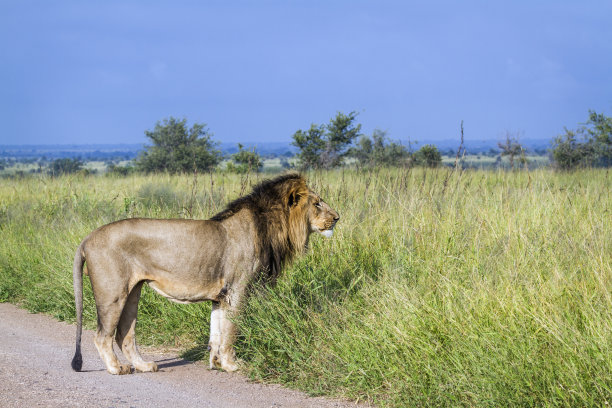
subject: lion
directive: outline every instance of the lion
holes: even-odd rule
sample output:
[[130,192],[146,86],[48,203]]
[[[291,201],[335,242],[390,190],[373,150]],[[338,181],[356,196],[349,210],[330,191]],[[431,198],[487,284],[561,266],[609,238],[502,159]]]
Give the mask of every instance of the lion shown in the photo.
[[[309,189],[304,178],[297,173],[289,173],[256,185],[251,193],[232,202],[225,209],[208,220],[164,219],[126,219],[105,225],[95,230],[80,243],[74,259],[73,276],[77,322],[76,350],[72,363],[73,370],[80,371],[82,367],[81,342],[83,302],[83,267],[85,263],[93,291],[97,312],[97,330],[94,341],[100,356],[110,374],[129,374],[134,369],[141,372],[154,372],[158,369],[156,362],[144,360],[139,353],[135,340],[135,327],[140,294],[144,283],[169,300],[180,303],[212,301],[209,349],[211,369],[220,369],[230,372],[239,368],[233,346],[236,336],[236,327],[230,319],[244,300],[250,284],[256,281],[274,282],[281,271],[293,257],[305,251],[312,231],[330,237],[340,216],[314,192]],[[113,337],[131,365],[121,364],[113,350]]]

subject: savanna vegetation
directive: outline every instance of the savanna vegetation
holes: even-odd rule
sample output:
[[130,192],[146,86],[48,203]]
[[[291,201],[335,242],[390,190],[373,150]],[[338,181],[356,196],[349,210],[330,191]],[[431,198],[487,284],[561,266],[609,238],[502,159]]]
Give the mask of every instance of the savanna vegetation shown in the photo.
[[[241,174],[262,172],[277,172],[284,169],[317,170],[351,167],[360,169],[384,166],[405,167],[436,167],[504,169],[533,168],[548,166],[564,171],[580,168],[612,166],[612,117],[589,110],[589,119],[575,130],[565,129],[565,133],[556,137],[548,149],[525,147],[520,141],[520,133],[506,131],[505,139],[497,143],[497,148],[483,146],[466,150],[462,121],[458,149],[448,148],[443,152],[435,144],[426,144],[415,150],[409,138],[407,145],[389,138],[386,131],[374,129],[371,135],[362,134],[357,111],[346,114],[339,112],[325,124],[312,124],[308,130],[297,130],[292,137],[292,151],[286,146],[264,156],[254,147],[246,147],[238,142],[238,149],[225,147],[225,151],[220,151],[220,144],[205,123],[195,123],[189,127],[186,119],[168,118],[156,123],[153,130],[146,130],[145,135],[150,143],[130,152],[118,150],[113,152],[87,151],[88,160],[83,161],[80,156],[60,151],[46,151],[60,157],[50,160],[43,154],[36,156],[34,149],[12,149],[0,151],[0,177],[22,177],[34,174],[48,173],[53,176],[75,173],[102,173],[123,176],[136,172],[179,174],[218,171]],[[104,158],[102,163],[95,161]]]
[[[237,321],[241,330],[237,354],[244,360],[247,374],[260,381],[281,383],[319,395],[333,395],[390,407],[423,406],[609,406],[612,398],[612,255],[611,179],[607,169],[580,169],[570,173],[548,169],[505,171],[464,170],[442,167],[356,168],[306,172],[311,185],[342,216],[332,239],[312,236],[309,253],[288,267],[275,287],[257,288]],[[261,176],[256,173],[194,172],[193,163],[185,175],[132,173],[96,177],[77,173],[52,176],[42,173],[34,177],[0,179],[0,301],[15,302],[32,311],[48,313],[61,320],[75,321],[71,270],[73,255],[81,239],[98,226],[125,217],[160,217],[209,218],[228,202],[246,192]],[[138,327],[139,343],[174,348],[190,359],[207,358],[210,304],[175,305],[146,288],[141,301]],[[90,328],[95,327],[95,305],[86,278],[84,319]],[[66,351],[67,370],[72,351]]]
[[565,133],[555,138],[552,150],[552,156],[555,167],[564,170],[569,170],[580,167],[608,167],[612,166],[612,117],[608,117],[602,114],[599,114],[594,111],[589,111],[589,119],[575,130],[565,129]]

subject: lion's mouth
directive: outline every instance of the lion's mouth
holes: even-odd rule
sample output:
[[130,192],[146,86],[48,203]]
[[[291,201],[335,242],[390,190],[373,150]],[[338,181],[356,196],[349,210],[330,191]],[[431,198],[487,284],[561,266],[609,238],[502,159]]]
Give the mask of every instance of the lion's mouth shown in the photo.
[[328,238],[332,237],[333,233],[333,226],[331,229],[323,230],[319,230],[320,234]]

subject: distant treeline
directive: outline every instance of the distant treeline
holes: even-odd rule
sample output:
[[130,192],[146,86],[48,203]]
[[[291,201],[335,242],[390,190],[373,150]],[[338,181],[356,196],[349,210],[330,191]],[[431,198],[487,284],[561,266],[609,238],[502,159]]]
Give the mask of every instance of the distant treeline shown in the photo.
[[[108,145],[75,145],[71,146],[61,145],[0,145],[0,158],[9,159],[14,159],[20,162],[50,161],[60,158],[76,158],[86,161],[134,160],[144,148],[144,144],[116,145],[110,144]],[[249,149],[256,149],[261,156],[272,158],[293,157],[299,150],[289,142],[264,142],[262,143],[242,143]],[[490,140],[466,141],[465,148],[468,154],[488,156],[495,156],[499,154],[500,150],[497,145],[497,139]],[[459,140],[441,140],[425,143],[400,139],[396,142],[407,147],[417,148],[425,144],[435,145],[443,155],[454,156],[459,144]],[[553,139],[521,139],[521,143],[529,154],[546,155]],[[238,143],[220,143],[219,148],[224,155],[228,156],[239,152]]]
[[60,158],[79,158],[83,160],[90,161],[98,160],[103,161],[111,159],[130,160],[135,159],[143,148],[142,144],[135,144],[133,145],[76,145],[72,146],[60,145],[17,145],[13,146],[5,145],[0,145],[0,158],[11,159],[15,159],[22,162],[29,160],[31,162],[38,160],[48,161]]
[[[144,144],[119,145],[110,144],[106,145],[0,145],[0,158],[7,160],[15,160],[19,162],[25,162],[50,161],[63,158],[80,159],[84,161],[131,160],[135,160],[145,148]],[[288,143],[275,142],[258,143],[253,146],[263,157],[293,157],[297,150]],[[220,143],[220,149],[223,154],[230,155],[239,152],[238,143]]]
[[[149,144],[115,145],[0,146],[0,170],[16,163],[31,163],[39,166],[29,172],[43,172],[43,165],[52,174],[80,171],[84,161],[105,161],[108,170],[122,174],[137,171],[148,173],[154,172],[181,173],[200,171],[208,172],[218,168],[221,163],[223,169],[234,172],[260,171],[266,159],[280,159],[281,168],[314,169],[328,169],[348,165],[360,167],[385,166],[419,166],[436,167],[444,164],[442,155],[455,157],[453,166],[467,167],[463,159],[468,155],[497,157],[491,167],[528,166],[527,156],[545,156],[556,169],[568,170],[578,167],[608,167],[612,165],[612,118],[589,110],[588,120],[576,129],[565,129],[565,133],[548,142],[521,139],[519,133],[506,132],[504,141],[465,142],[462,121],[458,140],[451,144],[447,141],[422,145],[415,141],[400,141],[389,138],[386,131],[375,129],[370,136],[361,132],[362,125],[357,121],[358,112],[338,113],[325,124],[313,124],[305,130],[299,129],[293,135],[291,144],[279,143],[260,143],[251,147],[238,143],[234,144],[222,143],[213,139],[213,135],[204,123],[194,123],[191,127],[187,127],[187,119],[168,118],[156,123],[154,129],[145,131]],[[508,166],[502,164],[502,158],[507,158]]]

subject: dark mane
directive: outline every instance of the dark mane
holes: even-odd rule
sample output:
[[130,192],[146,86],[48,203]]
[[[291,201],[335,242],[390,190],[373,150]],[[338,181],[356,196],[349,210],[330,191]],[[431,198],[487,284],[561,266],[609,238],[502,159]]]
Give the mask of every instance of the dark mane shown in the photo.
[[276,278],[286,263],[297,253],[305,248],[308,238],[309,230],[305,204],[308,200],[308,189],[304,177],[297,173],[288,173],[272,179],[265,180],[254,186],[252,192],[229,203],[225,209],[212,217],[212,221],[222,221],[231,217],[242,210],[248,210],[254,215],[257,237],[256,243],[259,247],[260,259],[263,269],[272,281]]
[[299,173],[288,173],[272,179],[268,179],[261,182],[253,187],[253,191],[249,194],[245,196],[237,198],[229,203],[226,208],[209,219],[216,221],[221,221],[233,215],[241,210],[246,208],[251,210],[259,208],[265,209],[267,204],[278,203],[282,199],[281,195],[284,191],[278,187],[285,184],[289,181],[303,182],[305,185],[305,179]]

